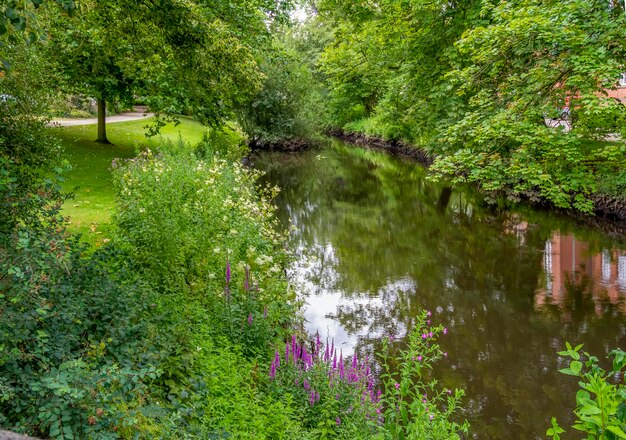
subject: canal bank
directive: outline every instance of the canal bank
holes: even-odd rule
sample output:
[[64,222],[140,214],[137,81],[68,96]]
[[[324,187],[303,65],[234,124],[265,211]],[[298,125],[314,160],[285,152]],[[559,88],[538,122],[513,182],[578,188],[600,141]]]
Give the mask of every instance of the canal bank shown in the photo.
[[265,152],[255,158],[256,166],[266,173],[264,180],[283,189],[276,200],[279,217],[285,226],[292,225],[288,247],[294,255],[289,271],[290,281],[306,303],[307,330],[333,338],[346,354],[355,349],[360,355],[371,355],[380,350],[382,338],[392,336],[399,349],[420,310],[432,310],[434,322],[446,324],[450,331],[440,342],[449,357],[436,365],[435,375],[445,386],[465,388],[464,413],[479,439],[518,439],[543,438],[551,416],[557,416],[562,426],[571,426],[577,381],[557,372],[566,364],[556,353],[568,342],[585,344],[585,349],[601,358],[612,348],[626,347],[626,245],[596,228],[587,227],[558,212],[537,210],[524,206],[498,212],[483,208],[482,196],[468,189],[453,190],[442,208],[443,185],[427,181],[424,168],[383,153],[332,141],[328,145],[296,154]]

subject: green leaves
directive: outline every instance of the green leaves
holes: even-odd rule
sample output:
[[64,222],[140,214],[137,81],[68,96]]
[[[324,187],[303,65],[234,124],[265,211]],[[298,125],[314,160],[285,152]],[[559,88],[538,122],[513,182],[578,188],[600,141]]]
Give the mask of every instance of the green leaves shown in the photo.
[[[581,351],[582,345],[572,348],[570,344],[566,343],[567,350],[558,353],[562,356],[566,356],[572,359],[569,368],[558,370],[563,373],[581,378],[579,384],[581,388],[576,395],[576,408],[574,412],[578,418],[573,427],[578,430],[589,434],[589,438],[614,438],[605,436],[605,432],[609,432],[619,439],[625,438],[624,430],[626,429],[626,385],[618,380],[616,383],[611,383],[612,379],[623,375],[623,371],[626,367],[624,352],[619,349],[613,350],[608,357],[612,358],[613,370],[608,373],[599,367],[597,358]],[[548,430],[547,434],[555,439],[559,439],[559,434],[563,432],[552,418],[552,428]]]

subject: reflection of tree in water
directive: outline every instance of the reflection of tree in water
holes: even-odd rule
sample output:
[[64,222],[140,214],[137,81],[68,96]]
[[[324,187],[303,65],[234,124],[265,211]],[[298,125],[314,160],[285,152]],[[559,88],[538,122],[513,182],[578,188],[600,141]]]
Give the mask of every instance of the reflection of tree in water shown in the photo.
[[[332,148],[264,162],[268,180],[282,188],[279,205],[283,220],[289,219],[298,229],[292,233],[292,249],[297,250],[294,272],[320,291],[333,292],[345,298],[332,316],[349,334],[358,335],[358,352],[371,354],[380,348],[380,337],[390,335],[401,337],[410,329],[419,310],[426,308],[433,310],[435,320],[450,326],[450,333],[441,343],[451,356],[435,374],[447,384],[467,389],[467,413],[482,438],[530,438],[543,435],[551,415],[557,415],[565,424],[569,421],[576,385],[574,381],[555,372],[560,368],[555,353],[567,341],[586,343],[589,350],[600,354],[622,342],[626,331],[623,317],[611,303],[603,304],[601,316],[586,293],[586,283],[572,284],[564,307],[550,306],[540,312],[535,308],[535,292],[541,281],[543,248],[552,231],[553,218],[534,213],[522,229],[520,219],[506,214],[496,216],[477,207],[472,195],[455,192],[428,182],[422,169],[378,153],[336,145]],[[533,227],[528,224],[538,223],[547,227]]]

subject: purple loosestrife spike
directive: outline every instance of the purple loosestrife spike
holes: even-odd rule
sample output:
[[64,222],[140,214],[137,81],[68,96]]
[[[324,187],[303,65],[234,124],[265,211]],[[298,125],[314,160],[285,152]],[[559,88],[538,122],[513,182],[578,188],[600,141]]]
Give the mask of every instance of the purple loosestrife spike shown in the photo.
[[253,320],[253,316],[252,313],[249,313],[247,320],[248,321],[248,325],[252,325]]
[[355,352],[352,359],[352,368],[355,369],[356,369],[358,363],[357,356],[356,352]]
[[271,363],[270,371],[269,375],[272,380],[275,378],[276,372],[276,366],[274,362]]
[[278,351],[275,352],[275,357],[274,362],[276,365],[276,367],[280,367],[280,356]]
[[225,277],[227,285],[230,282],[231,278],[231,268],[230,263],[227,259],[226,268]]
[[311,391],[310,396],[309,402],[311,406],[313,406],[315,402],[315,392],[313,391]]
[[321,344],[319,333],[319,331],[317,331],[316,334],[316,339],[315,350],[314,354],[319,354],[319,352]]
[[333,353],[335,350],[334,337],[332,340],[330,352]]
[[327,343],[325,351],[323,360],[325,361],[323,362],[328,362],[329,360],[329,356],[330,356],[329,352],[329,348],[328,343]]
[[246,266],[244,270],[245,272],[244,284],[244,288],[245,292],[248,292],[249,290],[249,274],[250,274],[248,265]]
[[310,386],[307,380],[308,379],[304,379],[303,384],[304,389],[309,390],[310,388]]

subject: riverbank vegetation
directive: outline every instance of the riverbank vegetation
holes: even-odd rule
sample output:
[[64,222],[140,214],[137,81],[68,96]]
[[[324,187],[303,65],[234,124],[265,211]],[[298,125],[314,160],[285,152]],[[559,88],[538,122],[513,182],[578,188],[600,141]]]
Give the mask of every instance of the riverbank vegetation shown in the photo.
[[[272,202],[279,189],[259,186],[259,174],[244,165],[249,146],[300,145],[335,127],[418,144],[434,156],[433,177],[448,177],[453,184],[474,182],[493,198],[502,192],[511,199],[542,196],[557,206],[590,211],[598,177],[610,173],[615,177],[605,183],[606,193],[619,194],[622,188],[622,142],[603,143],[608,134],[622,133],[624,115],[617,103],[598,94],[623,70],[622,10],[568,0],[559,12],[569,27],[555,25],[556,3],[540,8],[531,0],[497,4],[489,2],[379,3],[328,1],[307,4],[314,12],[306,22],[289,24],[293,3],[258,0],[223,3],[196,0],[32,1],[3,3],[0,8],[0,312],[0,427],[27,434],[54,439],[167,438],[337,438],[352,439],[459,438],[470,429],[457,412],[464,391],[445,388],[429,377],[435,362],[447,356],[436,343],[448,328],[431,321],[430,312],[421,311],[404,341],[385,340],[382,352],[371,358],[358,353],[347,357],[323,336],[304,333],[297,298],[284,273],[289,259]],[[99,119],[97,127],[50,128],[49,117],[69,95],[96,99]],[[107,105],[132,106],[139,96],[156,117],[106,128]],[[546,127],[544,119],[566,105],[574,122],[570,131]],[[587,148],[586,139],[597,140],[597,148]]]
[[325,111],[316,111],[318,126],[408,142],[436,157],[431,169],[433,179],[447,179],[454,185],[469,183],[481,189],[489,202],[502,197],[514,202],[524,199],[547,201],[553,206],[591,212],[597,209],[620,218],[626,213],[619,209],[614,211],[597,196],[602,194],[624,202],[624,144],[622,140],[626,119],[624,103],[608,95],[615,91],[625,66],[624,26],[625,18],[623,3],[613,2],[519,0],[512,2],[468,1],[401,2],[385,1],[376,3],[324,0],[311,3],[312,15],[295,30],[285,31],[282,37],[298,52],[301,65],[310,68],[320,96],[324,96]]

